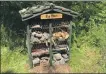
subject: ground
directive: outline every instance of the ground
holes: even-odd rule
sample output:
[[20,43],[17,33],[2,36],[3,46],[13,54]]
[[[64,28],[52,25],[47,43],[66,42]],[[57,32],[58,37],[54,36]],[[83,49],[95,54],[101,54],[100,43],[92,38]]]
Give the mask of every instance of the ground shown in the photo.
[[32,69],[31,68],[29,72],[32,73],[71,73],[71,69],[69,65],[65,64],[61,65],[58,65],[50,67],[51,66],[37,66]]

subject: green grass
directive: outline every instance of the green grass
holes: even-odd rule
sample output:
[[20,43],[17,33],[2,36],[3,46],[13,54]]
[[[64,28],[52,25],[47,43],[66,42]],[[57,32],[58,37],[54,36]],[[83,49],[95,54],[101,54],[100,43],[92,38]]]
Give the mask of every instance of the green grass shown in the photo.
[[[101,58],[102,54],[101,56],[99,49],[98,51],[97,48],[94,48],[88,47],[88,45],[84,43],[85,44],[82,44],[80,48],[77,48],[75,44],[72,48],[71,55],[71,59],[69,63],[71,67],[72,72],[74,73],[79,72],[77,73],[81,72],[79,73],[86,73],[84,72],[88,73],[92,73],[90,72],[97,73],[106,72],[105,62],[102,62],[106,60],[102,60]],[[10,71],[17,73],[28,73],[28,68],[25,68],[26,61],[28,58],[28,56],[26,55],[21,54],[19,51],[19,50],[12,51],[8,50],[8,47],[2,47],[1,50],[1,72],[5,72]],[[100,62],[105,65],[102,65],[102,66],[97,63]]]
[[101,67],[98,63],[100,60],[101,56],[99,52],[99,50],[97,50],[94,48],[87,47],[86,45],[82,45],[82,47],[77,49],[73,48],[72,49],[71,59],[69,64],[70,64],[72,71],[72,72],[76,72],[87,73],[85,72],[89,73],[93,72],[94,73],[99,73],[97,72],[101,73],[99,72],[105,72],[106,68],[105,69],[105,70],[102,69],[102,65]]
[[27,59],[27,55],[24,55],[20,53],[17,49],[19,49],[20,48],[16,48],[16,50],[12,51],[7,49],[9,48],[7,47],[1,47],[1,72],[5,72],[9,71],[17,73],[23,73],[28,72],[27,68],[25,68],[26,61]]
[[[106,67],[102,65],[102,66],[97,63],[102,61],[102,62],[105,60],[101,60],[101,54],[98,52],[100,51],[95,48],[91,48],[89,47],[85,44],[84,44],[79,48],[73,47],[71,53],[71,59],[69,63],[71,67],[72,72],[78,72],[83,73],[88,72],[86,73],[91,72],[89,73],[94,72],[95,74],[95,72],[97,73],[106,72]],[[28,71],[27,67],[26,69],[25,67],[26,61],[28,58],[28,56],[26,55],[21,54],[19,51],[11,51],[7,49],[9,48],[5,47],[2,47],[1,58],[1,72],[5,72],[10,71],[17,73],[27,73]],[[104,64],[106,63],[101,63]]]
[[89,73],[87,72],[92,73],[92,72],[95,73],[106,73],[106,25],[100,25],[99,27],[95,26],[91,29],[90,30],[88,33],[84,34],[85,33],[80,34],[80,36],[76,38],[76,42],[73,42],[71,52],[71,58],[70,56],[71,60],[69,62],[70,67],[71,65],[72,72],[76,72],[80,73],[78,72],[85,73]]

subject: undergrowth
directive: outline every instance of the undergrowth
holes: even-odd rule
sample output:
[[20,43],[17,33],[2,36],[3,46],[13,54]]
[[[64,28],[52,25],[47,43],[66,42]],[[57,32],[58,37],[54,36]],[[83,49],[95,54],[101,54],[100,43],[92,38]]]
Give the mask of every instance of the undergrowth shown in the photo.
[[71,60],[69,62],[70,67],[71,65],[72,72],[85,73],[106,73],[106,25],[101,25],[99,26],[94,26],[94,27],[90,29],[90,31],[85,34],[84,33],[80,34],[78,38],[75,39],[77,40],[73,42],[71,52],[71,58],[70,56]]
[[17,48],[15,49],[17,50],[12,51],[8,49],[10,48],[6,47],[1,47],[1,72],[6,73],[4,72],[18,73],[23,73],[28,72],[27,68],[25,67],[26,61],[28,57],[27,58],[27,54],[24,54],[20,53],[18,49],[23,49],[21,47]]

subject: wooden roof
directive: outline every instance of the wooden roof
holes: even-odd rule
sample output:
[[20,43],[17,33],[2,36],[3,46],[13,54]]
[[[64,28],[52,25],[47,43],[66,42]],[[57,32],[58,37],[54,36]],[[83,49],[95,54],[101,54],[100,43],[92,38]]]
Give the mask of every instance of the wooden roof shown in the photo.
[[69,9],[59,6],[58,6],[54,4],[50,3],[51,4],[47,5],[42,6],[44,5],[39,5],[31,7],[28,7],[21,10],[19,12],[22,18],[22,21],[25,21],[40,15],[46,13],[51,12],[52,11],[57,12],[68,15],[72,17],[76,17],[74,16],[78,15],[78,13]]

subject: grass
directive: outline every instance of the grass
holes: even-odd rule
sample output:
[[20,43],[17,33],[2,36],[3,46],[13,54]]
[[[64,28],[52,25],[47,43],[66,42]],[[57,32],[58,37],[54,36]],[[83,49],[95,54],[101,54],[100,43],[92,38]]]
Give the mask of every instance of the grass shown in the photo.
[[[105,73],[106,71],[106,67],[105,60],[101,59],[102,55],[101,53],[100,55],[100,50],[97,48],[90,47],[85,43],[83,44],[82,44],[80,48],[77,48],[75,43],[74,45],[73,43],[73,46],[71,52],[71,60],[69,62],[70,67],[71,65],[71,69],[73,73],[92,73],[90,72],[95,73]],[[26,55],[21,54],[19,51],[20,50],[16,50],[12,51],[8,50],[8,47],[2,47],[1,50],[1,72],[8,72],[23,73],[28,73],[28,68],[25,67],[26,61],[28,58],[28,56]],[[99,64],[102,63],[102,65]],[[18,49],[20,48],[15,48]]]
[[[87,44],[82,44],[80,48],[77,48],[73,46],[71,54],[71,59],[69,63],[71,67],[73,73],[79,72],[82,73],[86,73],[84,72],[88,73],[92,73],[90,72],[97,73],[106,72],[106,68],[101,66],[102,65],[100,65],[97,63],[101,61],[101,56],[100,51],[95,48],[91,48],[86,45]],[[21,54],[18,50],[12,51],[8,50],[8,47],[2,47],[1,56],[1,72],[7,72],[9,71],[17,73],[28,73],[28,69],[26,68],[25,67],[26,61],[28,57],[26,56],[28,55],[25,55]],[[102,61],[104,61],[103,59]]]
[[80,34],[80,36],[76,38],[76,43],[75,41],[72,45],[71,54],[71,60],[69,62],[70,67],[71,65],[72,71],[72,72],[85,73],[106,73],[106,56],[105,58],[106,54],[106,25],[102,24],[104,25],[100,25],[99,27],[95,26],[91,29],[90,30],[88,33],[84,33]]
[[[106,49],[105,47],[106,47],[104,43],[106,42],[102,41],[105,39],[103,38],[101,38],[99,43],[98,44],[101,43],[99,44],[103,44],[97,47],[95,45],[93,45],[97,43],[93,42],[95,43],[91,45],[92,44],[86,41],[92,40],[88,37],[88,39],[83,40],[85,39],[83,39],[79,40],[80,38],[78,40],[78,43],[73,43],[72,47],[71,51],[72,49],[71,54],[71,60],[69,62],[70,67],[71,65],[72,71],[73,72],[77,73],[75,72],[82,73],[106,73],[106,58],[102,58],[105,57],[106,51],[105,53]],[[87,38],[87,36],[85,37]],[[93,40],[95,40],[94,38]]]
[[92,73],[98,73],[103,72],[102,68],[98,63],[100,60],[101,56],[98,49],[97,51],[96,48],[92,48],[85,46],[87,45],[82,45],[82,47],[77,49],[72,48],[72,55],[71,53],[72,57],[71,55],[70,65],[72,69],[72,72],[77,72],[80,73],[78,72],[85,73],[87,72],[88,73],[94,72]]
[[[14,73],[24,73],[29,71],[25,68],[26,61],[27,59],[27,55],[25,55],[21,54],[18,50],[13,50],[15,51],[8,50],[8,47],[1,47],[1,72],[5,72],[3,73],[7,72],[11,72],[10,71]],[[17,47],[16,49],[18,49]]]

